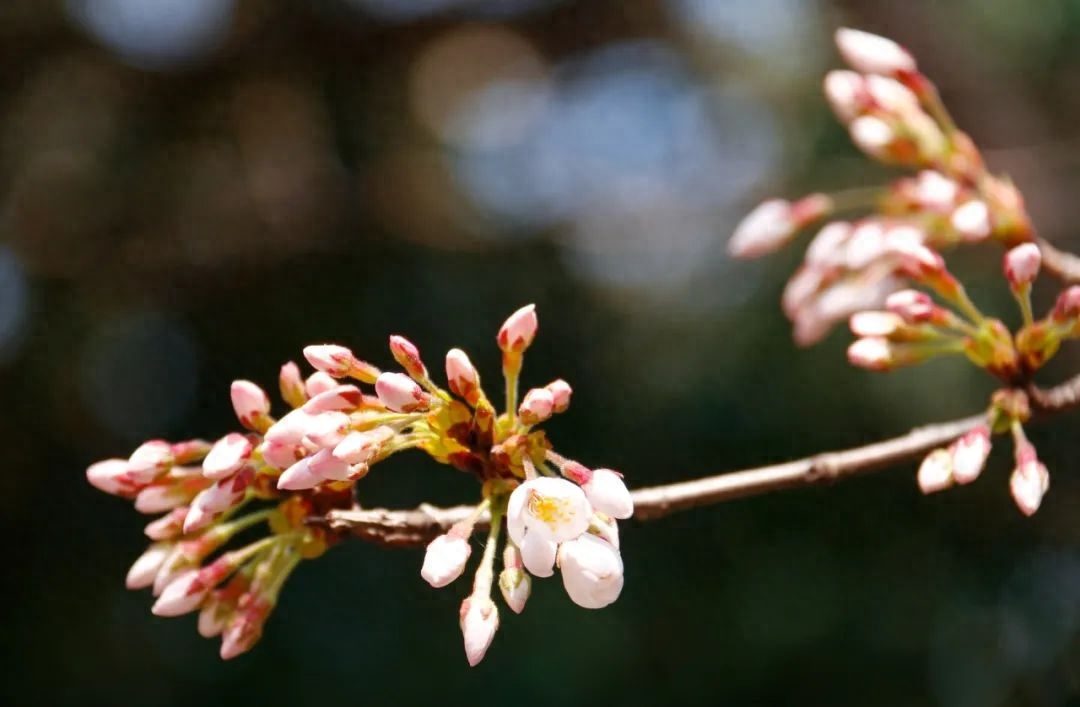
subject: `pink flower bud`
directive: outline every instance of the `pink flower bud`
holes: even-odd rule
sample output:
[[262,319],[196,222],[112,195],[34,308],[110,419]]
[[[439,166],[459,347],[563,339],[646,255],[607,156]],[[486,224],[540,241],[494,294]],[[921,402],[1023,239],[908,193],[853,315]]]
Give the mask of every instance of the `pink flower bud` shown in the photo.
[[326,412],[315,416],[307,427],[302,441],[305,446],[313,451],[335,446],[340,443],[349,432],[350,417],[343,412]]
[[1033,515],[1038,509],[1049,485],[1049,476],[1047,468],[1037,458],[1034,447],[1029,444],[1023,444],[1016,452],[1017,465],[1010,478],[1010,490],[1014,500],[1021,512],[1028,516]]
[[257,594],[250,592],[241,597],[236,611],[224,630],[220,652],[220,657],[225,661],[236,657],[251,649],[261,637],[264,624],[272,608],[272,604]]
[[947,449],[936,449],[926,456],[918,469],[917,478],[918,484],[922,493],[927,494],[943,490],[952,485],[953,481],[953,458]]
[[281,490],[293,491],[313,488],[322,482],[321,478],[312,471],[310,465],[311,457],[306,457],[296,462],[285,470],[279,477],[277,483],[277,488]]
[[938,308],[928,294],[917,290],[908,289],[899,291],[889,295],[885,302],[886,309],[900,316],[906,323],[911,324],[923,323],[932,319],[936,316]]
[[221,634],[225,628],[231,615],[227,607],[222,605],[221,601],[216,600],[213,592],[200,609],[197,624],[197,631],[201,637],[210,638]]
[[272,422],[269,417],[270,401],[266,393],[255,383],[245,380],[237,380],[232,383],[231,390],[231,398],[233,407],[238,419],[243,426],[258,432],[264,432]]
[[429,399],[419,385],[406,375],[398,373],[382,373],[375,382],[376,392],[381,402],[391,411],[407,413],[425,409],[429,406]]
[[304,383],[300,370],[296,363],[289,361],[282,366],[279,373],[279,391],[281,396],[291,407],[296,408],[304,404],[308,397],[305,390]]
[[870,157],[881,160],[890,160],[889,150],[896,139],[896,133],[890,124],[878,117],[869,115],[865,115],[857,118],[850,123],[849,128],[850,135],[855,145]]
[[499,588],[506,603],[513,612],[521,614],[531,593],[531,576],[521,568],[508,568],[502,570],[498,578]]
[[128,470],[128,459],[109,459],[92,464],[87,468],[86,475],[89,483],[100,490],[110,494],[127,498],[134,498],[144,484],[137,483]]
[[210,524],[216,516],[240,503],[245,498],[247,490],[254,478],[254,471],[248,467],[231,477],[221,479],[199,493],[192,501],[184,522],[183,533],[190,533],[203,528]]
[[912,197],[918,209],[946,213],[953,209],[959,190],[959,185],[953,180],[934,170],[921,170],[915,181],[914,190]]
[[305,393],[308,398],[311,398],[338,387],[339,383],[336,379],[324,372],[319,371],[309,376],[305,381]]
[[845,62],[855,70],[864,73],[890,75],[899,73],[916,71],[916,63],[914,58],[908,51],[892,40],[863,31],[840,27],[835,34],[835,42]]
[[1080,318],[1080,285],[1073,285],[1061,292],[1056,301],[1052,314],[1053,319],[1059,323]]
[[197,609],[206,596],[210,588],[200,581],[200,570],[193,569],[185,572],[171,581],[164,589],[151,609],[154,615],[165,617],[179,616]]
[[519,408],[518,413],[522,423],[528,426],[536,425],[550,418],[554,409],[554,395],[545,388],[535,388],[528,391],[523,398]]
[[307,453],[306,449],[297,443],[291,443],[277,442],[268,440],[259,446],[259,451],[265,463],[277,469],[286,469]]
[[245,466],[248,462],[254,447],[250,440],[245,435],[238,433],[230,433],[216,442],[204,460],[202,466],[204,476],[211,479],[222,479],[233,475]]
[[164,562],[173,551],[175,547],[173,543],[154,543],[133,563],[126,577],[126,588],[131,589],[142,589],[152,585],[157,574]]
[[432,587],[439,588],[446,586],[458,578],[463,573],[468,559],[471,554],[471,547],[467,539],[452,532],[437,537],[427,546],[422,568],[421,575]]
[[475,405],[480,398],[480,379],[477,371],[465,352],[458,348],[454,348],[447,352],[445,363],[447,380],[450,390],[470,404]]
[[470,666],[475,666],[482,660],[492,642],[499,625],[499,617],[497,608],[489,597],[475,594],[463,600],[460,611],[460,626],[463,634],[465,651]]
[[864,311],[853,314],[849,321],[850,330],[858,337],[890,337],[904,326],[904,321],[899,315],[886,311]]
[[849,362],[853,365],[875,371],[886,371],[892,367],[893,359],[892,348],[886,339],[879,337],[865,337],[857,340],[848,347],[847,354]]
[[581,486],[586,497],[595,510],[617,519],[623,519],[630,518],[633,514],[633,501],[620,473],[607,469],[600,469],[592,470],[589,480]]
[[315,422],[316,416],[309,413],[301,407],[288,413],[278,420],[265,432],[264,437],[266,441],[270,442],[293,445],[299,444]]
[[416,379],[425,379],[429,376],[427,370],[421,359],[419,349],[410,341],[401,335],[392,335],[389,340],[390,351],[395,359],[410,376]]
[[192,439],[173,444],[171,447],[175,465],[186,465],[196,461],[200,461],[210,452],[211,444],[201,439]]
[[320,392],[309,399],[300,409],[309,414],[315,414],[333,411],[351,411],[359,407],[362,401],[362,392],[354,385],[338,385],[331,389]]
[[1011,286],[1015,288],[1028,285],[1037,277],[1041,263],[1041,253],[1037,245],[1029,242],[1016,246],[1005,253],[1003,264],[1005,275]]
[[538,327],[538,320],[535,311],[535,305],[529,304],[519,309],[510,315],[499,330],[497,337],[497,344],[504,353],[521,353],[530,346],[536,334]]
[[173,540],[182,534],[184,521],[189,508],[183,506],[175,508],[167,514],[147,524],[144,530],[145,535],[152,540],[156,541]]
[[743,218],[737,226],[728,244],[728,253],[734,257],[747,259],[754,258],[776,251],[788,243],[795,234],[797,227],[793,216],[791,203],[781,199],[771,199],[760,204]]
[[391,439],[396,434],[392,428],[385,426],[381,426],[372,430],[361,432],[351,432],[333,449],[333,456],[351,465],[370,462],[378,453],[382,445]]
[[990,235],[992,230],[989,210],[986,203],[980,200],[969,200],[955,209],[950,217],[950,223],[959,235],[967,242],[975,242],[983,240]]
[[331,449],[323,449],[309,458],[309,471],[321,481],[343,481],[351,478],[352,472],[350,464],[334,456]]
[[335,378],[346,377],[352,368],[356,358],[350,349],[343,346],[333,344],[307,345],[303,350],[304,357],[314,368]]
[[167,472],[173,466],[175,459],[172,452],[172,445],[162,440],[152,440],[141,445],[134,451],[128,461],[128,472],[137,483],[148,483]]
[[985,464],[991,450],[990,429],[985,425],[979,425],[954,442],[950,449],[952,457],[951,461],[953,472],[953,479],[960,484],[965,484],[974,481],[980,474]]
[[848,70],[835,70],[827,72],[823,84],[825,96],[837,117],[842,123],[847,123],[854,119],[861,111],[865,102],[865,95],[864,78],[858,73]]
[[865,84],[867,92],[879,109],[902,119],[911,111],[918,109],[918,98],[911,90],[896,80],[878,75],[872,75],[865,78]]
[[851,223],[840,221],[826,224],[815,236],[811,241],[804,255],[807,265],[829,267],[843,263],[845,254],[844,249],[853,234],[854,229]]
[[146,514],[152,514],[170,511],[179,506],[189,503],[195,494],[178,485],[155,485],[143,488],[136,497],[134,506],[137,511]]
[[558,379],[544,386],[552,394],[553,404],[553,411],[556,413],[561,413],[567,410],[570,404],[572,392],[572,387],[564,380]]

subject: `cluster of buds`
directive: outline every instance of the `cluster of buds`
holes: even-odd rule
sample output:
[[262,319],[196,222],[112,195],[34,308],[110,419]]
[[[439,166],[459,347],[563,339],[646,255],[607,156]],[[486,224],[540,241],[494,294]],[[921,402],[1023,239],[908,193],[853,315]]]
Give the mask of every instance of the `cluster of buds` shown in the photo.
[[[88,467],[87,480],[102,491],[133,500],[137,511],[166,514],[146,526],[151,545],[130,569],[126,584],[133,589],[152,587],[156,599],[152,612],[167,617],[199,611],[198,629],[206,637],[222,635],[221,656],[229,659],[251,648],[257,641],[286,579],[301,559],[315,558],[341,537],[339,532],[307,522],[333,509],[353,506],[356,484],[377,463],[395,453],[416,447],[436,460],[472,474],[481,482],[482,499],[471,516],[428,545],[421,575],[434,586],[445,586],[462,574],[471,551],[469,537],[486,515],[490,534],[471,592],[461,607],[461,625],[470,664],[480,661],[498,628],[498,612],[491,598],[495,553],[504,517],[508,533],[499,585],[510,608],[520,613],[530,592],[531,576],[550,576],[558,562],[570,597],[581,606],[597,608],[616,600],[623,582],[615,519],[632,515],[632,501],[619,473],[589,468],[555,454],[539,424],[568,408],[572,389],[560,379],[517,396],[523,355],[537,332],[537,317],[531,304],[512,314],[497,334],[506,389],[506,411],[499,415],[481,387],[479,374],[463,351],[453,348],[445,358],[448,391],[433,382],[416,346],[402,336],[390,336],[390,351],[404,372],[384,372],[358,358],[346,347],[330,344],[305,347],[303,354],[316,371],[304,379],[296,363],[285,363],[278,376],[281,396],[290,409],[279,417],[272,415],[270,397],[252,381],[233,382],[231,401],[243,431],[229,433],[212,444],[198,440],[173,444],[159,440],[144,443],[127,459],[110,459]],[[241,547],[231,547],[241,532],[258,525],[267,529],[266,536]]]
[[871,210],[859,218],[826,222],[807,248],[804,262],[791,279],[783,295],[783,309],[793,323],[795,340],[802,346],[820,341],[834,325],[856,312],[881,306],[888,295],[911,284],[931,289],[948,302],[966,309],[965,294],[946,270],[940,252],[956,245],[994,240],[1011,246],[1032,240],[1034,234],[1019,193],[1009,180],[989,174],[973,141],[953,124],[933,84],[919,71],[911,53],[889,39],[850,29],[839,29],[835,37],[840,53],[852,69],[828,72],[823,91],[838,118],[845,124],[854,143],[874,160],[915,170],[883,187],[854,189],[834,194],[815,193],[792,202],[773,198],[760,205],[739,224],[728,246],[735,257],[754,257],[773,251],[791,241],[804,227],[842,212]]
[[[470,516],[428,544],[420,575],[435,588],[447,586],[463,574],[472,551],[469,541],[478,522],[487,514],[489,531],[483,554],[475,571],[471,591],[460,607],[460,622],[467,659],[472,666],[482,660],[499,626],[499,610],[491,596],[496,580],[505,603],[514,613],[522,612],[531,593],[532,577],[549,577],[559,567],[567,593],[574,602],[585,608],[601,608],[616,600],[623,586],[623,569],[616,520],[630,518],[634,505],[620,473],[607,469],[592,469],[553,452],[544,432],[535,426],[568,408],[572,389],[562,379],[525,392],[518,404],[518,381],[524,354],[535,336],[538,321],[531,305],[513,313],[497,334],[506,389],[506,413],[496,418],[475,369],[461,350],[452,350],[447,357],[447,375],[451,389],[473,412],[466,434],[474,450],[470,465],[484,482],[482,499]],[[495,565],[505,519],[506,530],[501,569],[496,579]]]
[[[1080,287],[1064,289],[1050,313],[1037,321],[1032,311],[1031,290],[1043,257],[1019,192],[1008,179],[990,174],[972,140],[954,125],[933,84],[920,72],[911,53],[890,39],[855,30],[839,29],[834,40],[849,69],[828,72],[823,90],[836,116],[845,124],[854,143],[872,159],[915,171],[881,188],[863,188],[835,194],[813,194],[793,202],[775,199],[764,202],[741,222],[728,245],[736,257],[752,257],[775,250],[793,239],[800,229],[843,210],[871,210],[857,219],[826,222],[807,247],[803,263],[789,281],[783,295],[783,309],[793,323],[796,343],[807,345],[822,339],[836,323],[847,319],[856,339],[848,348],[848,361],[859,367],[883,372],[943,355],[962,355],[1006,385],[991,405],[987,424],[971,431],[948,448],[933,451],[918,470],[918,483],[925,493],[972,481],[978,476],[989,452],[991,433],[1013,432],[1017,463],[1011,486],[1016,503],[1027,515],[1035,512],[1047,487],[1047,476],[1021,426],[1030,413],[1014,400],[1066,339],[1076,338],[1080,329]],[[1006,246],[1002,271],[1020,310],[1022,325],[1014,333],[999,319],[984,315],[946,265],[942,252],[960,245],[993,242]]]

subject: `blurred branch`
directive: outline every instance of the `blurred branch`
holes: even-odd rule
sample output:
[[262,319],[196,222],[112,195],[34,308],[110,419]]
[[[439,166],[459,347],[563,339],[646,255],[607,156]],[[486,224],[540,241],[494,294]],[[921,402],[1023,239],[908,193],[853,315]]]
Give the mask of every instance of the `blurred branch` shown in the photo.
[[[736,471],[694,480],[638,489],[632,492],[635,508],[634,518],[641,520],[655,519],[677,511],[779,490],[826,483],[871,472],[918,457],[937,447],[948,444],[987,419],[984,413],[956,420],[920,427],[898,437],[846,450],[822,453],[790,462]],[[437,507],[425,504],[414,510],[363,509],[335,510],[312,521],[375,543],[392,546],[413,546],[425,544],[474,512],[473,506]],[[1027,391],[1037,417],[1045,417],[1080,405],[1080,374],[1053,388],[1041,389],[1032,386]],[[477,525],[478,532],[484,530],[488,521],[486,513]]]
[[1067,283],[1075,283],[1080,282],[1080,257],[1068,252],[1060,250],[1044,239],[1040,238],[1038,244],[1042,254],[1042,264],[1046,270],[1059,279]]

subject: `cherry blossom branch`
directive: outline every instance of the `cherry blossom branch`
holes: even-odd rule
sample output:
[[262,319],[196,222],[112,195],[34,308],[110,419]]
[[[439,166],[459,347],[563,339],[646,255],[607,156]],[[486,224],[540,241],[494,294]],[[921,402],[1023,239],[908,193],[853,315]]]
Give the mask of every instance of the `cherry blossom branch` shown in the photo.
[[[656,519],[678,511],[780,490],[822,484],[871,472],[921,456],[933,449],[951,442],[986,420],[986,415],[981,413],[964,418],[920,427],[900,436],[847,450],[821,453],[793,461],[731,472],[693,480],[637,489],[632,492],[635,509],[634,518],[640,520]],[[436,507],[426,504],[411,510],[361,509],[335,510],[309,521],[382,545],[401,547],[423,545],[475,512],[475,506]],[[1030,387],[1027,391],[1037,417],[1046,417],[1080,405],[1080,379],[1079,375],[1049,389]],[[476,525],[477,532],[486,529],[489,517],[484,513]]]
[[1052,275],[1066,283],[1080,283],[1080,257],[1071,253],[1058,249],[1045,239],[1039,238],[1038,244],[1042,254],[1042,267]]

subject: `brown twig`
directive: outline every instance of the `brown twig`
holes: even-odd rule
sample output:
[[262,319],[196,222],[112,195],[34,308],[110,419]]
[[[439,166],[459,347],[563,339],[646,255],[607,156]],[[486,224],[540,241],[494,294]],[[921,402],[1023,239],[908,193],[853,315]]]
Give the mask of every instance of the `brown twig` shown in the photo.
[[[694,480],[638,489],[632,492],[635,508],[634,518],[640,520],[656,519],[677,511],[774,491],[824,483],[863,474],[918,457],[935,448],[949,443],[986,419],[985,413],[957,420],[920,427],[895,438],[841,451],[823,453],[790,462],[731,472]],[[413,510],[362,509],[336,510],[314,521],[376,543],[394,546],[412,546],[425,544],[474,512],[472,505],[445,508],[423,505]],[[1080,405],[1080,374],[1050,389],[1029,388],[1027,392],[1037,416],[1046,416]],[[485,530],[489,518],[485,513],[477,524],[477,531]]]
[[1049,273],[1068,284],[1080,282],[1080,257],[1071,253],[1060,250],[1044,239],[1040,238],[1037,241],[1042,254],[1042,266]]

